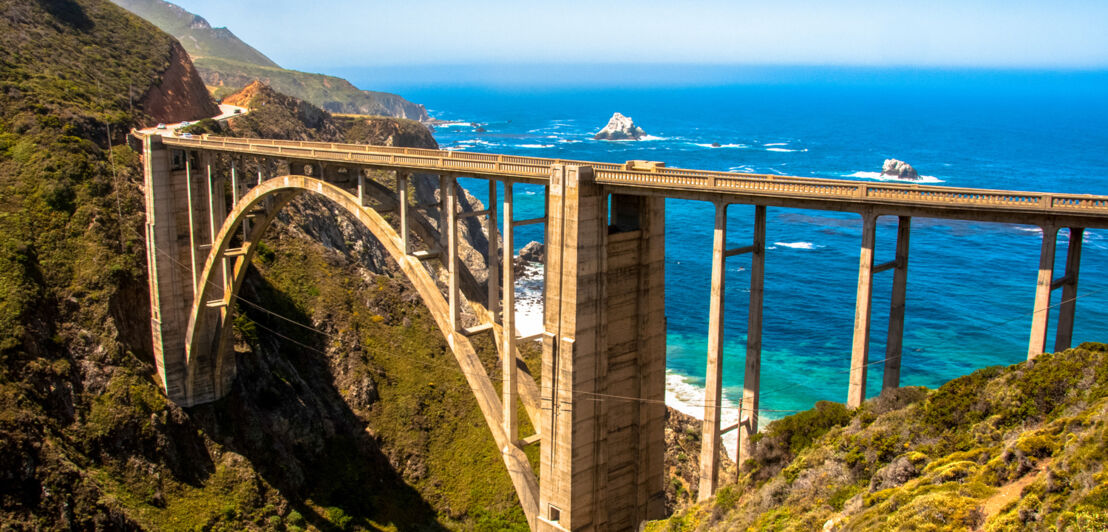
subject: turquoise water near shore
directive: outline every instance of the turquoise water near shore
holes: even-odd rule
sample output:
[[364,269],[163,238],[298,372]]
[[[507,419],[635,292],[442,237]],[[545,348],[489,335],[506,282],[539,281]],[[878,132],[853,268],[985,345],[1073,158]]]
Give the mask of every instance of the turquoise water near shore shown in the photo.
[[[617,162],[635,159],[659,160],[678,167],[866,180],[877,179],[884,158],[899,158],[915,165],[926,182],[959,187],[1108,194],[1108,72],[853,71],[837,77],[821,70],[809,77],[797,68],[782,76],[729,84],[653,87],[641,82],[632,87],[517,84],[506,86],[395,85],[345,72],[356,85],[393,90],[426,105],[433,118],[455,122],[436,128],[435,137],[445,149]],[[982,367],[1020,362],[1026,355],[1041,234],[1035,227],[914,218],[901,383],[933,387]],[[762,394],[763,421],[810,407],[816,400],[846,400],[861,227],[859,215],[770,207],[768,216]],[[713,211],[710,204],[670,199],[667,203],[667,291],[669,400],[698,415],[705,361]],[[1074,342],[1108,340],[1108,231],[1086,231]],[[736,404],[742,388],[749,258],[728,261],[724,377],[727,397]],[[875,282],[869,394],[879,393],[892,273],[884,273]],[[651,137],[639,142],[604,142],[590,138],[618,111],[633,118]],[[734,247],[750,240],[754,207],[737,205],[729,209],[729,240]],[[897,221],[882,217],[877,236],[877,262],[892,259]],[[517,187],[518,218],[542,215],[541,192]],[[518,247],[542,238],[541,227],[527,226],[517,232]],[[1056,276],[1063,270],[1068,232],[1060,232]],[[487,186],[473,181],[468,188],[484,201]],[[478,134],[470,123],[480,123],[486,131]]]

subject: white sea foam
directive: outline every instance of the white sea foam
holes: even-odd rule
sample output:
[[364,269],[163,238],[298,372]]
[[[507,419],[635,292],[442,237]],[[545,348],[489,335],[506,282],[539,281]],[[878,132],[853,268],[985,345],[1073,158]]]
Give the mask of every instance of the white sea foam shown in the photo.
[[[704,388],[692,383],[684,376],[667,371],[666,376],[666,405],[688,415],[703,419],[704,415]],[[721,427],[728,427],[737,423],[739,416],[738,405],[724,397],[721,414]],[[738,430],[728,432],[722,436],[724,446],[731,455],[737,447]]]
[[801,241],[797,242],[774,242],[773,246],[769,249],[773,249],[780,247],[802,250],[813,250],[822,247],[810,242]]
[[942,183],[945,181],[933,176],[920,175],[918,180],[905,179],[894,176],[883,174],[880,172],[861,171],[848,174],[844,177],[851,177],[878,180],[881,181],[895,181],[912,183],[929,184]]
[[521,144],[516,147],[523,148],[549,148],[554,147],[554,144]]
[[764,144],[765,147],[778,146],[785,146],[789,144],[784,142],[782,143],[770,143]]
[[434,127],[439,128],[445,128],[456,127],[469,126],[471,122],[457,121],[451,121],[447,122],[443,122],[433,123]]
[[749,148],[749,145],[736,143],[715,145],[708,143],[695,143],[693,144],[700,147],[709,148]]
[[806,148],[802,149],[793,149],[774,147],[768,147],[765,151],[778,152],[805,152],[809,151]]
[[1042,234],[1042,229],[1038,227],[1034,227],[1014,226],[1014,229],[1017,231],[1035,234]]
[[516,301],[516,328],[518,336],[529,336],[543,332],[543,313],[542,294],[544,282],[542,264],[536,263],[528,263],[524,268],[524,272],[517,281],[515,289]]

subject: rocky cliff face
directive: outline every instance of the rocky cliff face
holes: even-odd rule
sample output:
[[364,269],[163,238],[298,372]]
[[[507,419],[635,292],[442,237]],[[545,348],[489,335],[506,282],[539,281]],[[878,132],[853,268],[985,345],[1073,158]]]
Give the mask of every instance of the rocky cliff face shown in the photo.
[[184,49],[178,43],[173,42],[170,49],[167,68],[159,75],[161,81],[141,97],[140,105],[156,122],[170,123],[218,116],[220,112]]

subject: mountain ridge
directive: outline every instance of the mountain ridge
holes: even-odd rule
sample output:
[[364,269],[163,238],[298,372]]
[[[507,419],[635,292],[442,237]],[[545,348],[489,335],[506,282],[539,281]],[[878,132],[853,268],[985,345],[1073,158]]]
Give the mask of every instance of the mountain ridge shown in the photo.
[[282,93],[308,102],[332,113],[391,116],[425,122],[430,119],[424,106],[411,102],[396,94],[359,89],[347,80],[336,76],[285,69],[264,54],[243,41],[227,28],[214,28],[202,17],[164,0],[110,0],[115,4],[149,21],[162,30],[176,37],[188,52],[205,82],[216,97],[220,98],[237,91],[255,80],[262,81]]

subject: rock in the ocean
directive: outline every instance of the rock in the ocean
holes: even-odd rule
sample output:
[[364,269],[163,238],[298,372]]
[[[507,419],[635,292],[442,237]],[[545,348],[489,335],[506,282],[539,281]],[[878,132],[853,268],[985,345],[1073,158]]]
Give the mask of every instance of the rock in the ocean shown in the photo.
[[521,249],[519,253],[519,258],[524,261],[533,262],[543,262],[544,258],[544,244],[535,241],[530,242]]
[[631,118],[616,112],[605,127],[601,131],[595,135],[594,139],[599,140],[638,140],[646,135],[645,131],[641,128],[635,125]]
[[897,177],[897,178],[911,180],[918,180],[919,176],[916,170],[908,163],[895,159],[886,159],[883,164],[882,175]]

